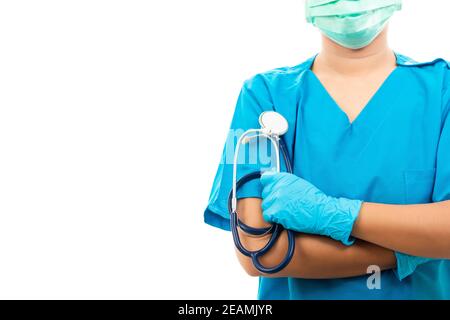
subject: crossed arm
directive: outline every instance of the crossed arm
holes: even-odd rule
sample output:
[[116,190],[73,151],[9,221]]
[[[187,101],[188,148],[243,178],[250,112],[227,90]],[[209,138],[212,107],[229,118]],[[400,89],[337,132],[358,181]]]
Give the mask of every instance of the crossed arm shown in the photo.
[[[343,278],[367,274],[367,268],[371,265],[377,265],[383,270],[395,268],[396,262],[394,250],[412,255],[433,258],[450,259],[450,201],[437,203],[421,205],[391,205],[364,203],[351,235],[359,239],[353,246],[347,247],[336,241],[325,237],[303,234],[298,234],[296,238],[296,248],[294,256],[289,265],[282,271],[269,277],[289,277],[309,279],[320,279]],[[261,200],[253,198],[239,200],[238,205],[238,211],[242,220],[247,224],[257,227],[264,227],[268,224],[262,219]],[[260,260],[264,265],[271,266],[278,264],[285,255],[287,248],[287,236],[283,234],[275,246]],[[240,232],[242,243],[251,250],[259,249],[267,242],[267,238],[251,238]],[[237,252],[238,259],[246,272],[253,277],[261,275],[254,267],[250,259]]]

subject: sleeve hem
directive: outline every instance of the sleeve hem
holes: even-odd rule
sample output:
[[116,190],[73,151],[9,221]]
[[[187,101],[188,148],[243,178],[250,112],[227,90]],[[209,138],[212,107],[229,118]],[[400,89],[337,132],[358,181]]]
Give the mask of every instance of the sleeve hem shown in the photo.
[[230,222],[229,219],[227,219],[217,214],[210,210],[210,208],[207,208],[204,213],[204,222],[209,225],[223,230],[225,231],[229,231],[231,230],[230,226]]
[[397,267],[393,270],[399,281],[401,281],[413,274],[416,270],[418,266],[434,260],[432,259],[412,256],[404,254],[399,252],[395,252],[397,263]]

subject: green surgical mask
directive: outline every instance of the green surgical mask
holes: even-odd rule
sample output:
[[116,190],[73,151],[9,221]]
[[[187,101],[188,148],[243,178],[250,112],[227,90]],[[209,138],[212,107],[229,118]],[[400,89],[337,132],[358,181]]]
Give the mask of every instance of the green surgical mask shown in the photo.
[[383,30],[394,13],[402,8],[402,0],[306,0],[306,20],[318,28],[329,38],[340,45],[352,49],[360,49],[372,43],[375,39]]

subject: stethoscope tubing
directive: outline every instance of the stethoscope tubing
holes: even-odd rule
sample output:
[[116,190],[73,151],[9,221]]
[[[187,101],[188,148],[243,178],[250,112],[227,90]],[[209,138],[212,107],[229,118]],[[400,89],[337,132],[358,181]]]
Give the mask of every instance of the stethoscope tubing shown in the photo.
[[[285,257],[279,264],[273,267],[266,267],[260,262],[260,258],[266,254],[273,247],[285,228],[278,224],[274,224],[270,227],[266,228],[254,228],[247,225],[239,220],[235,200],[237,191],[245,184],[251,181],[261,178],[262,172],[258,171],[246,175],[237,181],[233,182],[233,188],[230,193],[228,201],[228,207],[230,214],[230,225],[234,243],[239,252],[245,256],[250,257],[255,268],[263,274],[274,274],[279,272],[285,268],[291,261],[295,251],[295,232],[290,230],[286,230],[288,237],[288,249]],[[251,236],[261,237],[270,234],[270,238],[264,247],[258,250],[252,251],[248,250],[243,246],[240,238],[238,229]],[[279,147],[277,154],[281,153],[286,166],[287,172],[291,173],[293,172],[291,160],[288,154],[286,145],[283,139],[278,139]],[[236,179],[236,172],[234,172],[234,180]]]

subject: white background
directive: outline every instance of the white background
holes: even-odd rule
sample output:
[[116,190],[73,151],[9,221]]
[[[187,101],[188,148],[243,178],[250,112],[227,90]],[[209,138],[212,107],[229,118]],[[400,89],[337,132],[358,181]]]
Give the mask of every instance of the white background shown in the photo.
[[[28,1],[0,1],[0,298],[138,298],[256,298],[257,280],[247,277],[235,261],[230,234],[203,224],[203,214],[241,83],[256,73],[277,67],[298,64],[319,50],[319,33],[304,22],[302,0],[183,0],[147,1],[82,0]],[[394,49],[418,60],[428,60],[437,57],[450,58],[449,25],[450,2],[445,0],[405,0],[404,10],[396,15],[391,24],[391,43]]]

